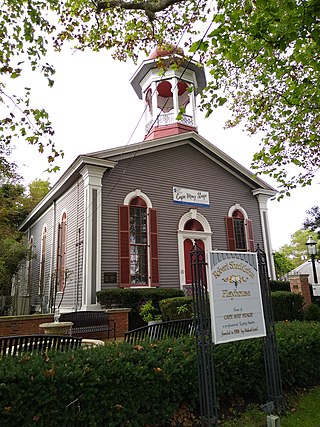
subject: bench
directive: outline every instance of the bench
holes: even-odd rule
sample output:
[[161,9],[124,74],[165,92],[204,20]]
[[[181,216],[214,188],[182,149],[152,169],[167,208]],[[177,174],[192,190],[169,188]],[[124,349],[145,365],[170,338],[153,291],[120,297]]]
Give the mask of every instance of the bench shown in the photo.
[[109,314],[104,311],[76,311],[78,312],[61,313],[58,321],[65,322],[72,322],[73,324],[71,331],[72,335],[80,335],[84,333],[107,332],[107,337],[110,338],[110,333],[115,340],[116,338],[115,322],[109,318]]
[[124,341],[130,344],[136,344],[142,341],[149,340],[159,340],[165,338],[177,338],[183,335],[194,335],[194,325],[192,317],[191,319],[185,319],[169,321],[161,322],[154,324],[145,326],[129,331],[125,332]]
[[26,352],[44,352],[47,350],[53,350],[64,351],[78,348],[81,344],[82,338],[71,337],[66,335],[62,336],[58,335],[44,335],[41,334],[37,335],[32,335],[14,336],[0,337],[0,356],[9,355],[17,355]]

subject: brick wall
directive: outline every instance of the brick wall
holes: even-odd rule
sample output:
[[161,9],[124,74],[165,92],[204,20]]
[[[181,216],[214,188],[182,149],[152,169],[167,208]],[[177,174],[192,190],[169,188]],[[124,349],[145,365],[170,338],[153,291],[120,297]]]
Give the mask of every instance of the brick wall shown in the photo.
[[310,287],[308,279],[309,274],[299,274],[295,275],[291,275],[289,276],[290,286],[291,292],[302,294],[305,300],[306,304],[307,305],[311,304],[311,296]]
[[40,332],[39,325],[42,323],[53,322],[53,314],[47,315],[32,315],[10,316],[0,316],[0,336],[39,334]]
[[[39,327],[40,324],[53,322],[53,314],[48,314],[44,315],[40,314],[34,315],[12,316],[0,316],[0,336],[27,335],[38,334],[42,332]],[[128,314],[131,309],[111,309],[106,311],[110,314],[110,318],[114,320],[116,324],[116,337],[120,338],[124,336],[124,332],[128,330]],[[92,338],[103,339],[107,338],[107,333],[91,333],[81,335],[85,338]]]

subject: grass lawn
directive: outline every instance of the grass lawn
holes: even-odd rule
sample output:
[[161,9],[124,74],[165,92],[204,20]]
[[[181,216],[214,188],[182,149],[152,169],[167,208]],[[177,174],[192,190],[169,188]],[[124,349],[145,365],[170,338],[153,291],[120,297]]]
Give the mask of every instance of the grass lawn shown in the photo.
[[[286,402],[287,408],[285,413],[280,418],[281,427],[320,427],[320,386],[317,387],[298,395],[291,396],[286,398]],[[241,426],[250,427],[266,427],[266,415],[257,407],[252,407],[240,416],[231,420],[222,422],[220,425],[224,427],[237,427]]]

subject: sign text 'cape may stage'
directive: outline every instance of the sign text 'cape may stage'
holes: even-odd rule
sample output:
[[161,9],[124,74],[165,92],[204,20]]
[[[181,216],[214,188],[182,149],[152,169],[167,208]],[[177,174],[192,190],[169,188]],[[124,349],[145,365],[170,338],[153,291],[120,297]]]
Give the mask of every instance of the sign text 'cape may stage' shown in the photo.
[[245,252],[221,252],[215,251],[209,253],[209,262],[210,274],[209,287],[212,330],[213,340],[215,344],[246,339],[261,337],[266,335],[258,269],[257,253]]

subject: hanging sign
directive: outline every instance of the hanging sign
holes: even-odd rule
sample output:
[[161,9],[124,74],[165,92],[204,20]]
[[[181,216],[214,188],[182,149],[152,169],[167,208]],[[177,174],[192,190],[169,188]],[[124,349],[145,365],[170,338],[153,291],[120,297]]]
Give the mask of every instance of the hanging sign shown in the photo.
[[215,251],[209,253],[209,267],[210,275],[208,283],[209,289],[212,332],[213,336],[213,340],[216,344],[246,339],[261,337],[266,335],[265,325],[262,302],[258,270],[257,254],[248,252],[219,252]]
[[205,191],[201,191],[197,190],[189,189],[178,187],[173,187],[173,200],[175,203],[193,205],[208,207],[209,205],[209,193]]

